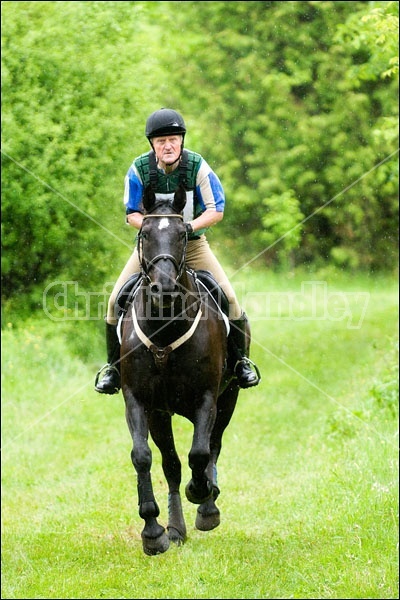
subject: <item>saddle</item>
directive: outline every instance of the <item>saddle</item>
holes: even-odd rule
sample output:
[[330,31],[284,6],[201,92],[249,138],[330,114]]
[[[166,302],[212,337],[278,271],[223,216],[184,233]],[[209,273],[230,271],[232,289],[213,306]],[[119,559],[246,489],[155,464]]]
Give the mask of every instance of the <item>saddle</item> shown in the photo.
[[[224,315],[229,319],[229,302],[226,295],[210,271],[206,270],[188,270],[194,277],[206,290],[211,296]],[[139,272],[132,275],[122,287],[118,293],[115,304],[115,315],[118,320],[125,313],[137,290],[142,280],[142,276]]]
[[116,298],[114,309],[114,313],[117,319],[119,320],[121,316],[125,313],[129,305],[128,300],[131,301],[142,280],[142,274],[138,272],[132,275],[123,285],[119,291]]
[[202,283],[213,298],[217,305],[221,310],[224,315],[229,318],[229,302],[227,297],[225,293],[210,271],[206,270],[191,271],[197,279]]

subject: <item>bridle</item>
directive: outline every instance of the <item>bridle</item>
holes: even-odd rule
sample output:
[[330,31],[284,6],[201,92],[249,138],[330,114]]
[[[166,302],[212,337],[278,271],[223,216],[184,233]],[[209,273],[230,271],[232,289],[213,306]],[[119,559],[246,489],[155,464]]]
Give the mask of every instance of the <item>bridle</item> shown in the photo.
[[[176,280],[178,281],[182,275],[184,268],[187,248],[188,236],[186,235],[181,259],[179,263],[172,254],[164,253],[159,254],[150,260],[146,259],[143,250],[143,245],[144,235],[141,228],[138,235],[138,255],[142,274],[145,279],[150,282],[149,270],[153,267],[161,260],[170,260],[174,265],[177,271],[177,275]],[[183,222],[183,216],[179,214],[148,214],[143,217],[143,220],[153,218],[180,218]]]

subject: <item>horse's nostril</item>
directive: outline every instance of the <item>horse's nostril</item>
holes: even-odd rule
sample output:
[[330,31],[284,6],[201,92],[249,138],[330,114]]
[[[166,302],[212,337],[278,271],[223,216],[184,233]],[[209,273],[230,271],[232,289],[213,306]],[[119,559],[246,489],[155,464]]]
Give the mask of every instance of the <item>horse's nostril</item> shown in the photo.
[[160,286],[156,283],[152,283],[150,287],[150,290],[152,294],[159,294],[160,292]]
[[170,297],[168,298],[174,297],[178,294],[179,290],[179,288],[178,284],[174,284],[172,288],[168,289],[164,286],[159,283],[154,282],[150,286],[150,293],[153,295],[157,295],[161,296],[162,295]]

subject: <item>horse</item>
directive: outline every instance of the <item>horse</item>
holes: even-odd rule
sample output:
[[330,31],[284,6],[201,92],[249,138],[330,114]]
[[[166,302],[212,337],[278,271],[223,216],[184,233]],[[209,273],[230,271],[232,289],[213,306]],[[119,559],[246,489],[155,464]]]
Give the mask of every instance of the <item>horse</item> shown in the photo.
[[[142,226],[137,237],[137,246],[141,268],[141,276],[120,323],[121,341],[121,387],[125,403],[125,417],[133,442],[131,460],[137,475],[138,512],[145,525],[141,533],[143,552],[149,556],[167,552],[171,541],[180,546],[188,539],[180,492],[181,478],[181,463],[176,450],[171,418],[175,414],[188,419],[193,425],[193,436],[188,456],[191,478],[185,488],[186,498],[197,506],[195,527],[202,531],[209,531],[220,525],[220,512],[215,502],[220,492],[217,480],[217,462],[221,448],[222,436],[232,417],[240,390],[230,362],[227,342],[229,323],[212,296],[199,282],[195,272],[186,266],[187,229],[182,214],[186,201],[186,190],[180,186],[174,195],[160,200],[148,185],[143,194],[144,216]],[[168,524],[166,528],[157,521],[160,511],[154,494],[151,476],[152,454],[148,441],[149,433],[161,454],[163,472],[168,485]]]

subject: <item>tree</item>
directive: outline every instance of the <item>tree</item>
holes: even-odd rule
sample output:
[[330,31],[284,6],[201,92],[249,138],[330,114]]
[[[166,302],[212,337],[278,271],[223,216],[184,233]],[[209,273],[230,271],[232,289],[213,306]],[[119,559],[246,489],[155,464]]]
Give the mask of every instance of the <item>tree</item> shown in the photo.
[[[147,39],[153,36],[152,27],[145,16],[147,3],[125,2],[3,2],[2,7],[2,52],[3,110],[2,178],[3,200],[2,224],[3,240],[2,269],[3,297],[38,288],[38,303],[45,283],[53,279],[76,280],[89,290],[115,277],[132,248],[134,236],[124,224],[123,179],[133,157],[139,149],[139,137],[148,108],[149,80],[159,76],[158,64],[153,60],[152,72],[148,73],[147,57],[143,52]],[[158,103],[157,96],[150,101]]]
[[[190,9],[196,28],[174,58],[179,64],[179,98],[189,105],[198,128],[206,131],[201,145],[217,166],[226,188],[229,208],[224,222],[227,235],[233,240],[230,250],[262,257],[267,264],[279,263],[289,251],[296,263],[332,261],[341,266],[392,267],[397,261],[396,193],[395,160],[389,160],[397,148],[389,138],[382,145],[376,137],[384,119],[397,118],[397,82],[388,78],[365,82],[356,86],[353,81],[342,75],[369,58],[366,48],[361,55],[350,43],[339,43],[336,32],[349,19],[355,22],[376,9],[365,2],[186,2],[186,13],[174,14],[177,29],[181,29]],[[278,222],[285,223],[286,208],[289,214],[287,237],[276,231],[275,244],[268,243]],[[389,56],[398,32],[392,28],[381,44],[390,46]],[[289,192],[291,201],[287,205],[286,196]],[[283,240],[287,246],[279,252]]]
[[230,257],[277,267],[333,262],[344,267],[391,268],[397,262],[397,142],[398,70],[395,59],[398,43],[398,3],[392,2],[248,2],[2,2],[2,132],[3,251],[2,256],[3,298],[25,290],[37,304],[44,286],[53,280],[76,280],[89,289],[115,279],[131,250],[135,234],[124,225],[123,178],[134,156],[148,148],[143,129],[147,114],[165,105],[183,112],[188,129],[186,144],[203,154],[221,177],[227,196],[226,218],[217,228]]

